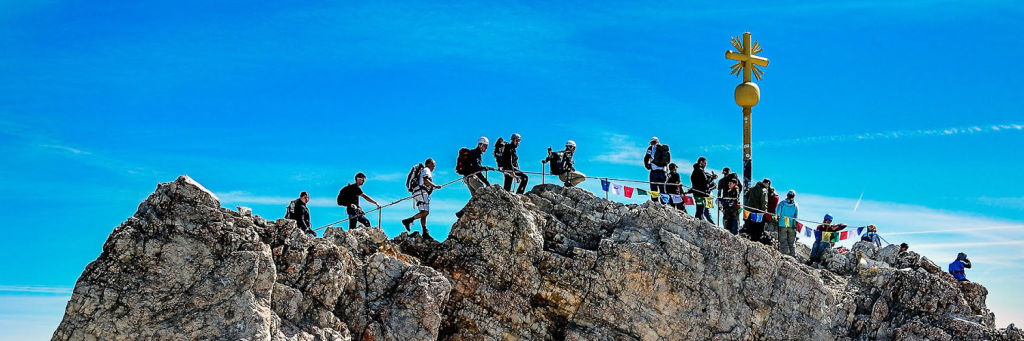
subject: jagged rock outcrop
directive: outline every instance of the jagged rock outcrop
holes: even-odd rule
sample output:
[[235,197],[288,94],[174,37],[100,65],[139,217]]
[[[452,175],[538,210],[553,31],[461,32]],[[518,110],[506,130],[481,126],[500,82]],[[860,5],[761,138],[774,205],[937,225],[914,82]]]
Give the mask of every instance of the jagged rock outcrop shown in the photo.
[[879,249],[868,243],[858,243],[847,253],[828,252],[820,269],[804,265],[806,247],[798,251],[798,259],[784,256],[769,247],[744,240],[673,209],[654,204],[626,205],[603,200],[579,189],[541,184],[525,195],[514,195],[493,186],[477,192],[443,244],[405,233],[390,241],[379,229],[348,231],[330,228],[321,239],[304,235],[290,220],[267,221],[240,208],[239,212],[220,208],[216,198],[186,177],[159,186],[134,216],[113,231],[99,258],[88,266],[79,281],[54,339],[260,339],[287,340],[344,339],[391,340],[566,339],[570,340],[747,339],[921,339],[940,340],[969,339],[1022,340],[1019,328],[997,329],[985,304],[986,288],[974,283],[958,283],[927,258],[891,246]]

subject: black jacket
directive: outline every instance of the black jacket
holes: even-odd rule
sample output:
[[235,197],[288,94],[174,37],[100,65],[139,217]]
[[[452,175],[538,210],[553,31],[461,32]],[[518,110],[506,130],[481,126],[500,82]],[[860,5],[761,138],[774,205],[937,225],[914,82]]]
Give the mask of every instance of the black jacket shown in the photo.
[[728,187],[728,182],[734,182],[737,184],[737,188],[742,189],[742,183],[739,177],[738,173],[733,172],[723,176],[723,178],[718,181],[718,190],[721,196],[725,195],[721,195]]
[[681,175],[677,172],[670,172],[666,180],[667,184],[666,189],[668,194],[682,194],[683,192],[681,184]]
[[506,158],[503,161],[510,169],[515,170],[519,170],[518,158],[517,151],[517,147],[513,146],[510,142],[504,145],[503,158]]
[[693,170],[690,178],[694,196],[697,197],[707,197],[711,196],[714,185],[714,179],[712,175],[704,171],[704,168],[700,167],[700,165],[695,163],[693,166]]
[[478,148],[474,148],[469,151],[469,162],[467,166],[467,171],[470,173],[481,171],[486,169],[482,164],[482,160],[483,152]]
[[306,204],[300,199],[296,199],[291,201],[288,207],[285,219],[291,219],[296,220],[298,227],[303,230],[310,230],[310,213]]

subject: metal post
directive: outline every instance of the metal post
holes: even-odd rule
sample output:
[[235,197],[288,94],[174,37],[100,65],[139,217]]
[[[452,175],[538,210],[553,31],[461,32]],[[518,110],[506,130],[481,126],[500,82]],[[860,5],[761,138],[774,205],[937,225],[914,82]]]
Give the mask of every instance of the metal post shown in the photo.
[[546,163],[542,162],[542,178],[541,176],[542,185],[545,184],[546,172]]
[[381,221],[383,208],[379,208],[381,209],[378,209],[378,227],[380,230],[381,226]]
[[[608,189],[610,190],[606,191],[605,192],[605,199],[608,200],[609,200],[609,193],[611,188]],[[609,183],[609,188],[611,185],[610,181],[606,178],[604,180]]]

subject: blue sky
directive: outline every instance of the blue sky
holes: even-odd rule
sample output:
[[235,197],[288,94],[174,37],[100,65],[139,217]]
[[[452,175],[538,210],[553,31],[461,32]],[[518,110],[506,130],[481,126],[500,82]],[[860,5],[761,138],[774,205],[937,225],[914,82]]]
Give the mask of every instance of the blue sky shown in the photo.
[[[439,160],[438,180],[449,181],[458,147],[473,145],[477,137],[522,133],[521,164],[537,171],[546,146],[578,141],[577,166],[589,175],[645,179],[639,160],[646,140],[655,134],[672,147],[675,161],[686,166],[702,154],[714,169],[740,166],[741,115],[731,96],[738,79],[730,75],[723,55],[732,36],[751,30],[771,62],[761,83],[762,101],[754,110],[754,177],[771,177],[780,190],[796,189],[807,219],[830,213],[851,224],[876,223],[889,242],[905,241],[944,267],[960,250],[968,252],[976,265],[967,275],[990,288],[989,304],[1001,325],[1024,322],[1024,300],[1012,290],[1024,284],[1024,197],[1014,182],[1024,164],[1014,146],[1024,141],[1013,62],[1023,57],[1024,5],[1013,1],[919,1],[779,2],[770,5],[568,4],[492,2],[341,5],[187,1],[168,3],[0,2],[0,161],[0,201],[8,227],[0,243],[0,329],[13,330],[7,338],[47,338],[61,318],[64,301],[85,265],[99,255],[104,239],[160,183],[186,173],[217,193],[225,207],[250,206],[263,217],[278,218],[298,191],[310,191],[314,226],[341,219],[332,197],[359,170],[371,175],[365,192],[383,200],[405,195],[401,183],[409,167],[429,156]],[[443,238],[468,194],[455,186],[436,194],[432,233]],[[399,205],[384,212],[384,228],[391,236],[399,232],[398,220],[414,213],[410,205]]]

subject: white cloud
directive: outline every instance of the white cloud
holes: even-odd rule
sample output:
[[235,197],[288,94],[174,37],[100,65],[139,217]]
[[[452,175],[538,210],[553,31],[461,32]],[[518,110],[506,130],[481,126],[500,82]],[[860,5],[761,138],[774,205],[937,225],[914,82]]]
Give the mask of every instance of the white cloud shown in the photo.
[[[215,194],[220,200],[222,204],[230,204],[243,206],[250,204],[273,205],[279,205],[286,206],[292,200],[298,197],[278,196],[256,195],[243,191],[231,191],[229,192],[219,192]],[[314,207],[337,207],[337,203],[335,199],[329,198],[312,198],[307,206]]]
[[67,295],[72,293],[72,288],[66,287],[59,287],[37,286],[20,286],[4,285],[0,285],[0,292],[34,293],[57,294],[63,294]]

